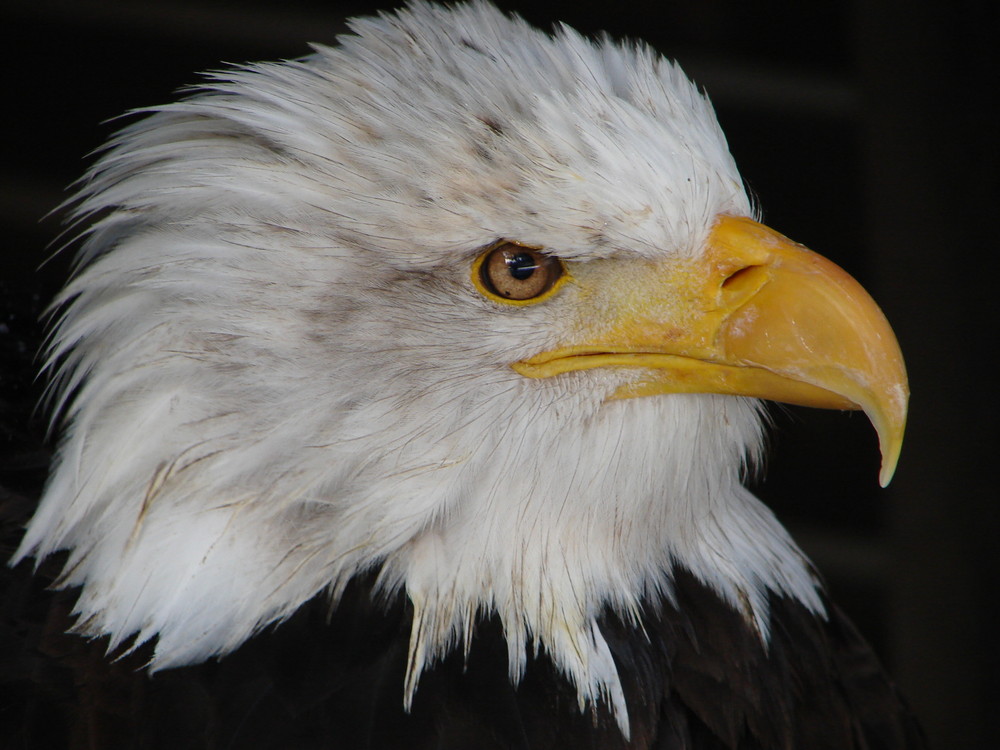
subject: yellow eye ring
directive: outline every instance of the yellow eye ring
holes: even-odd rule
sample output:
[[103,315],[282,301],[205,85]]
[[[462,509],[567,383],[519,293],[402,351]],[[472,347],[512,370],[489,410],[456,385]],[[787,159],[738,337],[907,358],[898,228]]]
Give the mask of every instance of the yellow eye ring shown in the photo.
[[536,304],[554,295],[562,285],[569,278],[564,264],[558,257],[546,254],[535,248],[503,240],[486,249],[475,261],[472,268],[472,280],[475,287],[487,298],[507,304],[520,306]]

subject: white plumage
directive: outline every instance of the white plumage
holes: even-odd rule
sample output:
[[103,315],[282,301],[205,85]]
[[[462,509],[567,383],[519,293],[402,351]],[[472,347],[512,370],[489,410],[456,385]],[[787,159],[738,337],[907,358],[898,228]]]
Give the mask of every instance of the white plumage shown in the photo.
[[[682,563],[768,635],[767,592],[785,593],[822,615],[815,579],[799,551],[770,513],[740,483],[761,447],[761,417],[754,399],[694,394],[607,401],[641,370],[599,367],[543,379],[523,378],[510,365],[589,331],[609,300],[585,292],[591,276],[622,279],[647,263],[698,258],[717,215],[751,215],[752,209],[709,103],[676,66],[644,47],[586,40],[565,27],[549,37],[483,3],[447,9],[417,3],[394,15],[356,20],[337,48],[318,47],[308,59],[217,72],[186,100],[156,108],[116,137],[82,182],[73,213],[89,222],[78,273],[57,301],[64,311],[51,339],[49,362],[66,425],[54,473],[17,557],[70,550],[62,584],[80,586],[79,631],[121,642],[159,637],[152,669],[190,663],[229,651],[324,589],[335,598],[353,575],[382,565],[381,588],[406,591],[415,611],[405,700],[411,700],[422,670],[451,649],[467,647],[476,614],[497,612],[507,636],[511,679],[518,680],[531,650],[547,652],[577,687],[581,706],[607,697],[625,734],[629,719],[616,668],[595,618],[605,606],[636,617],[646,594],[671,591],[671,566]],[[574,280],[542,305],[509,307],[482,296],[468,271],[482,249],[502,238],[545,249],[566,261]]]

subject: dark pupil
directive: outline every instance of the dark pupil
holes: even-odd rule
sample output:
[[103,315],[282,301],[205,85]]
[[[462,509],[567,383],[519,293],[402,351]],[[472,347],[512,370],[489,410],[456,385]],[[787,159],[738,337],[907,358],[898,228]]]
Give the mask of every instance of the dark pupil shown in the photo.
[[538,267],[538,264],[530,253],[518,253],[511,256],[506,259],[506,264],[512,277],[519,281],[528,279]]

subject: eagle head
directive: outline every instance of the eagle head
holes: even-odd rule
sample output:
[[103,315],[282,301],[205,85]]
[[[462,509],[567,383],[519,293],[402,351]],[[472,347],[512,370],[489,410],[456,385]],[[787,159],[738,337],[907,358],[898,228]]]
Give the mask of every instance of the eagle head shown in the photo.
[[546,653],[576,687],[581,705],[606,699],[626,733],[627,713],[616,667],[596,620],[606,608],[635,621],[652,595],[670,597],[673,569],[681,564],[738,610],[763,639],[768,638],[768,593],[792,595],[821,616],[823,607],[810,566],[773,516],[740,482],[762,446],[761,398],[867,412],[880,434],[887,482],[898,455],[906,409],[906,377],[892,331],[865,291],[836,266],[759,223],[710,104],[679,68],[643,45],[587,40],[564,26],[549,36],[481,2],[447,8],[415,3],[398,12],[351,22],[352,33],[302,59],[217,71],[184,100],[151,109],[115,136],[83,181],[71,211],[86,227],[76,273],[55,303],[61,312],[47,351],[53,398],[63,426],[55,467],[17,558],[69,550],[61,585],[80,587],[78,631],[110,637],[110,648],[158,637],[152,669],[192,663],[230,650],[323,591],[335,601],[353,576],[377,571],[377,591],[407,596],[414,612],[404,702],[411,701],[422,670],[454,648],[468,649],[478,617],[498,616],[507,642],[511,679],[518,681],[530,650]]

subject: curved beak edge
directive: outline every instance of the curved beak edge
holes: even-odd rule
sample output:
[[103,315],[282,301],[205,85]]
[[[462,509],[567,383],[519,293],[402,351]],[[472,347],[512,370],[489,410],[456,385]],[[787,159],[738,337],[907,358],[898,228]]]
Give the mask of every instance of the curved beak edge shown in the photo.
[[820,408],[863,409],[878,433],[882,455],[881,486],[889,484],[899,458],[905,426],[909,392],[904,363],[896,338],[880,309],[859,283],[834,263],[758,223],[743,217],[721,216],[713,227],[704,253],[696,260],[677,262],[645,275],[628,292],[629,300],[596,337],[542,353],[512,365],[517,372],[528,377],[550,377],[567,371],[607,367],[636,367],[636,378],[615,392],[614,399],[672,393],[719,393],[748,396]]

